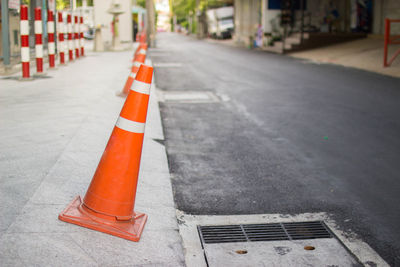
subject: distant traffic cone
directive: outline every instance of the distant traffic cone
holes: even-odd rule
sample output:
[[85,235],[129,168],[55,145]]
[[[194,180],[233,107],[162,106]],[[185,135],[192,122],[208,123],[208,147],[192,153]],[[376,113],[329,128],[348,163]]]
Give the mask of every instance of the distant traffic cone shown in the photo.
[[143,31],[140,35],[140,37],[139,42],[142,43],[146,43],[146,33]]
[[[131,68],[131,72],[134,72],[135,71],[135,67],[138,68],[140,67],[140,65],[144,64],[146,57],[146,55],[140,54],[138,54],[135,58],[134,62]],[[135,74],[137,71],[136,69],[136,71]]]
[[119,95],[120,96],[127,96],[132,85],[136,76],[137,71],[138,73],[139,68],[137,67],[134,68],[133,67],[129,75],[122,91]]
[[140,44],[136,50],[134,54],[134,56],[132,60],[132,62],[134,62],[137,56],[140,54],[146,55],[147,53],[147,48],[148,48],[147,44]]
[[59,216],[60,220],[134,241],[139,241],[142,232],[148,216],[142,213],[134,212],[134,208],[139,169],[150,90],[153,72],[153,68],[142,64],[137,75],[131,91],[126,100],[93,178],[82,202],[81,196],[76,197]]
[[130,90],[137,73],[141,65],[144,64],[146,56],[142,56],[138,58],[137,59],[134,63],[131,69],[131,71],[129,75],[122,91],[119,95],[120,96],[127,96]]

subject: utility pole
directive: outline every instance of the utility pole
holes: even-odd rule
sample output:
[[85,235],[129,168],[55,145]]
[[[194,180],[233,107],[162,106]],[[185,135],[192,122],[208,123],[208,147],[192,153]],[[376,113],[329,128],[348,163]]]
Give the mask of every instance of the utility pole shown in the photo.
[[6,68],[9,67],[10,63],[10,46],[9,25],[9,15],[8,0],[1,0],[1,4],[2,10],[1,8],[2,24],[2,32],[1,30],[2,40],[3,62]]
[[204,28],[203,21],[203,15],[201,10],[200,9],[200,0],[196,0],[196,10],[195,8],[196,16],[196,34],[198,39],[204,38],[203,37]]
[[146,0],[147,21],[146,36],[147,34],[147,43],[149,47],[154,47],[155,45],[155,15],[154,0]]

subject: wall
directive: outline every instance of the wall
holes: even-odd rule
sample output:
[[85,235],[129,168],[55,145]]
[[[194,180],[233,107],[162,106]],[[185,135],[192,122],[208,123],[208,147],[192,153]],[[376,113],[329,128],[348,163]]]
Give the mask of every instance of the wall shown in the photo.
[[234,41],[238,44],[248,46],[252,37],[253,39],[257,30],[257,25],[262,24],[261,17],[261,0],[249,0],[243,1],[239,0],[235,0],[234,3],[235,15],[234,13],[235,19],[234,18],[235,28],[235,32],[233,36]]
[[[106,48],[111,46],[112,39],[111,24],[113,16],[107,12],[111,5],[112,1],[94,0],[94,25],[102,25],[101,33],[103,42]],[[121,42],[133,42],[132,36],[133,28],[131,8],[131,4],[130,0],[119,0],[118,2],[121,6],[121,8],[126,12],[118,16],[119,20],[119,34]]]
[[278,24],[279,26],[279,20],[280,11],[278,10],[269,10],[268,7],[268,0],[263,0],[262,3],[262,11],[263,9],[262,16],[262,26],[265,33],[271,33],[273,29],[273,24],[274,22],[278,22],[277,26]]
[[[373,21],[373,34],[384,34],[384,19],[387,18],[396,19],[400,19],[400,0],[374,0]],[[392,24],[391,34],[400,34],[400,23]]]
[[[304,13],[305,17],[304,19],[305,25],[310,24],[318,28],[320,28],[326,15],[330,3],[333,3],[339,13],[339,17],[338,22],[336,25],[337,31],[344,32],[349,32],[349,18],[348,20],[349,13],[349,0],[307,0],[306,8]],[[271,33],[276,26],[273,26],[273,24],[279,26],[280,18],[279,19],[280,10],[268,10],[268,0],[263,0],[263,28],[265,33]],[[297,10],[295,16],[296,23],[294,28],[298,30],[300,29],[301,21],[301,11]]]
[[[9,29],[8,27],[9,35],[9,45],[11,60],[14,58],[18,57],[20,53],[20,20],[19,13],[15,12],[17,11],[9,8]],[[0,56],[3,57],[2,37],[1,33],[0,36]],[[1,25],[0,29],[1,29],[0,33],[3,31],[3,26],[4,25],[0,24]]]

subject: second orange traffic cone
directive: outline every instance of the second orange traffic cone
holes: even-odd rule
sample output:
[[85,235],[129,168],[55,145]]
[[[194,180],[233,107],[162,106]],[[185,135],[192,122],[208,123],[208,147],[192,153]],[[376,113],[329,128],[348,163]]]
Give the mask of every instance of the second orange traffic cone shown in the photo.
[[147,48],[148,48],[147,44],[143,43],[139,45],[134,54],[134,56],[132,60],[133,63],[136,59],[137,55],[141,54],[146,55],[147,53]]
[[130,75],[129,75],[122,91],[119,95],[120,96],[127,96],[135,79],[137,73],[141,65],[144,64],[146,56],[147,55],[141,55],[136,57],[135,61],[132,66],[131,69]]
[[144,54],[139,54],[135,56],[135,59],[131,69],[131,72],[133,72],[135,67],[139,68],[141,64],[144,64],[146,57],[146,55]]
[[96,171],[85,196],[83,200],[78,195],[59,216],[60,220],[99,231],[134,241],[139,241],[142,232],[148,216],[134,211],[134,207],[144,133],[153,68],[148,66],[142,65],[139,70],[131,90],[126,100]]

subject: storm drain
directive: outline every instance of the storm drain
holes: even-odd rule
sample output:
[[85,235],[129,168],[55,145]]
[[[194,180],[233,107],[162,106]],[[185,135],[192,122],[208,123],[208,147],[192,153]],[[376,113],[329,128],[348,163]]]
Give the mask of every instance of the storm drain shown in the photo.
[[202,243],[205,244],[219,243],[240,242],[268,241],[289,240],[317,239],[320,238],[332,238],[333,236],[323,221],[314,221],[312,222],[303,222],[281,223],[257,224],[229,225],[205,226],[198,226],[198,229]]

